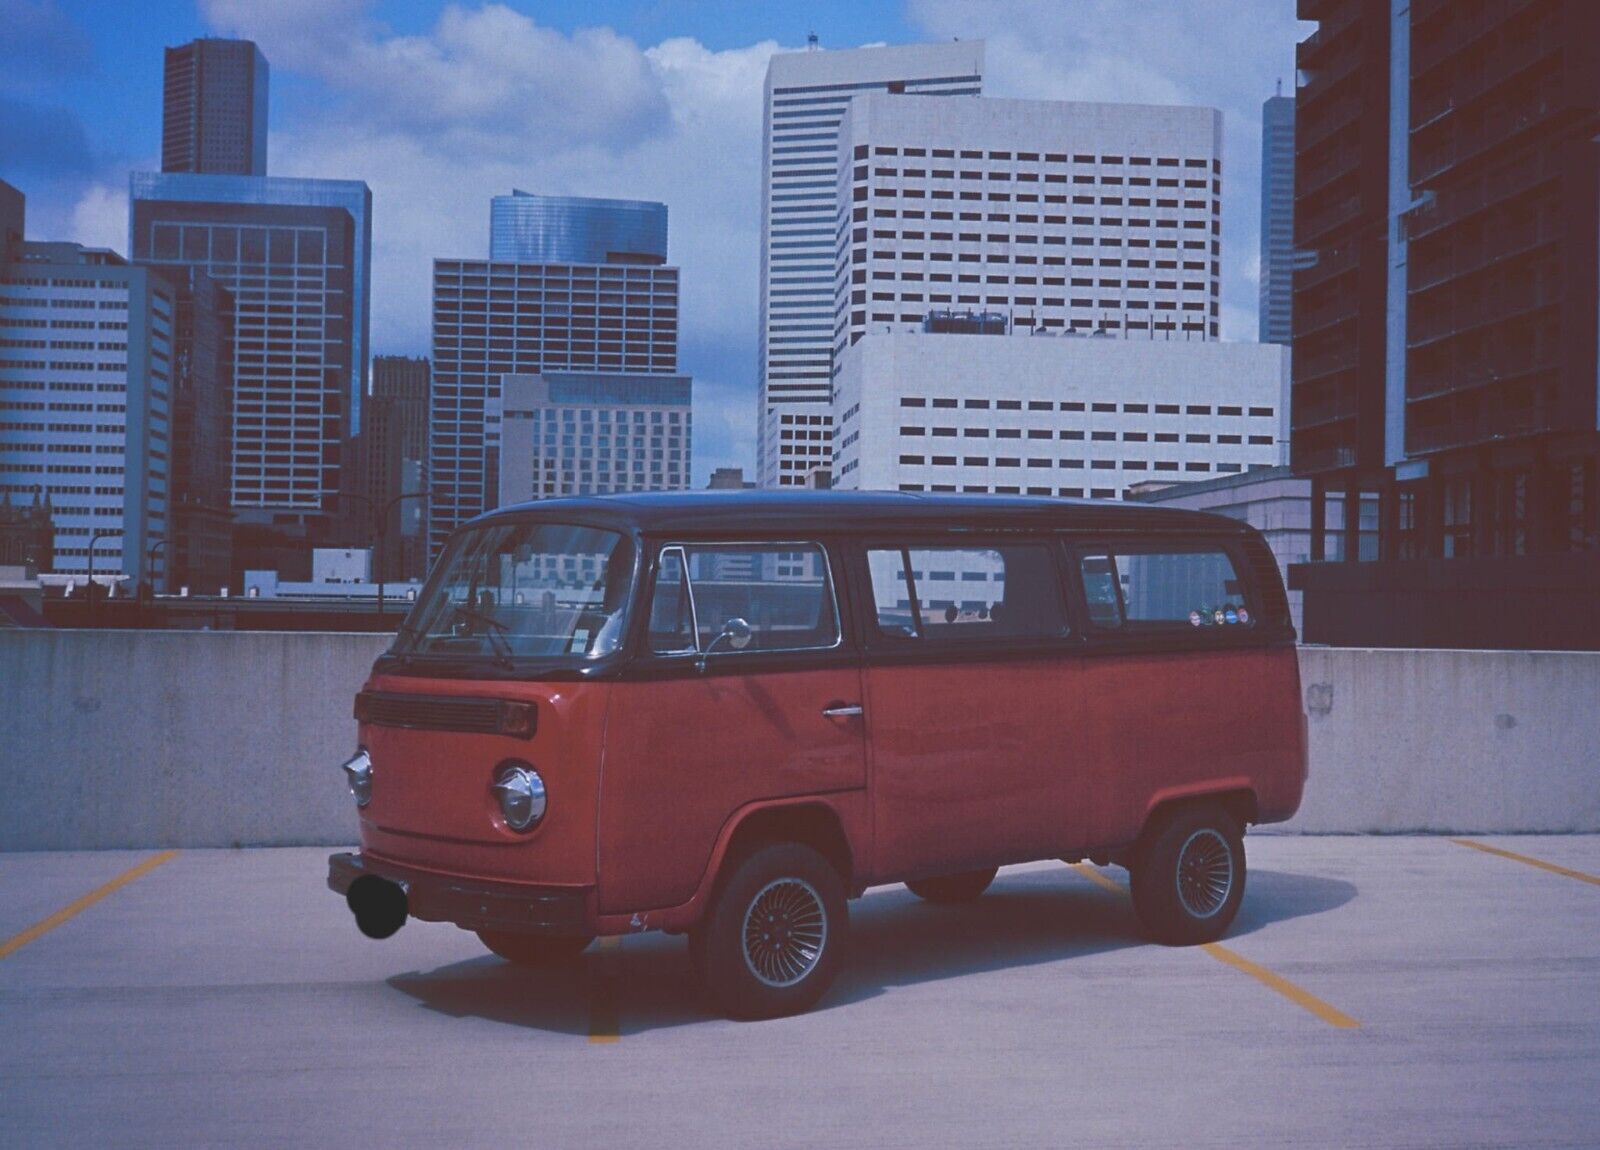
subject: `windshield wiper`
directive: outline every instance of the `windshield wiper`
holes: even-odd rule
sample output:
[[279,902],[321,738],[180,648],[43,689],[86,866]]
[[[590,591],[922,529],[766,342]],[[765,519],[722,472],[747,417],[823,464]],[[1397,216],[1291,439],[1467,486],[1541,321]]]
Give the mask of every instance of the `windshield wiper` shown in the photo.
[[513,649],[506,635],[510,630],[509,625],[492,616],[461,604],[455,604],[453,608],[453,616],[462,617],[485,624],[491,629],[485,632],[495,650],[495,663],[509,670],[515,668],[512,657]]

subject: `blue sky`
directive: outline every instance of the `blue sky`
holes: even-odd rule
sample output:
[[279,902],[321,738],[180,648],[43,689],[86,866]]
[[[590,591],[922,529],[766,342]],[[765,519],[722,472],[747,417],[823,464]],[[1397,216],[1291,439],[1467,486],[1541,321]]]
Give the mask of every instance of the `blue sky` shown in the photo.
[[29,235],[126,248],[126,173],[158,165],[162,48],[203,35],[243,35],[257,40],[272,65],[269,169],[273,174],[365,179],[374,191],[373,351],[426,355],[430,259],[485,254],[489,197],[517,186],[533,191],[662,199],[669,205],[672,260],[683,267],[682,365],[696,377],[696,476],[701,482],[715,465],[753,465],[761,79],[772,51],[800,48],[811,30],[826,48],[959,37],[987,39],[986,95],[1205,104],[1225,112],[1223,337],[1255,338],[1260,105],[1278,78],[1292,79],[1294,42],[1310,28],[1294,21],[1292,0],[854,0],[605,0],[448,4],[415,0],[0,0],[0,175],[28,194]]

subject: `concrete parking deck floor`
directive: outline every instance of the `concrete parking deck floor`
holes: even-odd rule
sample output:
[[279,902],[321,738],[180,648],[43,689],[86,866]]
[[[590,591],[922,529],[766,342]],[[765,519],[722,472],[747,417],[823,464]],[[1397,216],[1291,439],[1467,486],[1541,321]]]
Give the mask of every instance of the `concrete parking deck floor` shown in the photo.
[[1114,868],[1088,873],[1053,863],[1008,869],[980,902],[958,909],[921,904],[901,888],[877,889],[853,904],[854,948],[847,973],[812,1015],[744,1025],[709,1016],[697,1000],[682,939],[632,936],[557,973],[525,974],[485,954],[470,933],[414,922],[385,943],[359,937],[341,901],[323,888],[325,850],[191,851],[166,859],[41,933],[23,933],[157,853],[0,854],[0,1143],[7,1146],[414,1145],[833,1147],[1062,1146],[1596,1147],[1600,1140],[1600,836],[1477,839],[1481,843],[1564,868],[1565,874],[1440,838],[1301,838],[1251,836],[1251,876],[1242,913],[1222,951],[1161,949],[1140,939]]

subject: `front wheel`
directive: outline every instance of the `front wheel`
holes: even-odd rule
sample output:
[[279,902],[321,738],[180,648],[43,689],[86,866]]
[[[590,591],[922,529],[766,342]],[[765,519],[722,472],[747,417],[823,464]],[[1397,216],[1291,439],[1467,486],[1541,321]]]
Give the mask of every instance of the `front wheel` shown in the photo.
[[1191,945],[1214,941],[1224,935],[1236,915],[1245,891],[1246,867],[1242,830],[1234,819],[1220,807],[1206,805],[1179,810],[1157,824],[1132,865],[1130,886],[1135,912],[1151,939],[1169,945]]
[[589,936],[552,936],[495,931],[476,931],[478,937],[492,953],[519,966],[534,968],[548,967],[576,959],[594,940]]
[[849,930],[844,884],[834,867],[818,852],[800,844],[782,843],[761,847],[737,864],[720,887],[704,920],[691,934],[691,953],[708,998],[722,1012],[733,1019],[765,1019],[800,1013],[814,1005],[831,985],[840,967]]

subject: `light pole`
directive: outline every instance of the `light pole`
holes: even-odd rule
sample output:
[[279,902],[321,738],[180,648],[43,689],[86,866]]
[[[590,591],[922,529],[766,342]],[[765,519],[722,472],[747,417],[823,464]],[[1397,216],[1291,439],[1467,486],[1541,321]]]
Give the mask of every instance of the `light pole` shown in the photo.
[[165,546],[168,540],[164,538],[156,542],[149,547],[146,554],[146,584],[149,589],[149,597],[152,601],[155,595],[154,584],[154,564],[156,552]]
[[95,574],[95,547],[100,539],[117,537],[118,532],[100,531],[94,533],[91,537],[88,545],[87,560],[87,590],[90,606],[90,624],[92,628],[97,622],[97,615],[94,578]]
[[364,503],[375,520],[373,529],[374,549],[374,565],[377,569],[377,613],[381,618],[384,614],[384,579],[382,569],[382,552],[387,533],[387,518],[391,510],[402,501],[415,498],[425,498],[431,494],[428,490],[404,493],[387,500],[380,512],[374,500],[359,492],[339,492],[334,494],[334,499],[356,499]]
[[402,501],[415,498],[425,498],[431,493],[426,490],[415,492],[403,493],[392,498],[386,503],[378,523],[376,539],[377,546],[378,584],[378,613],[381,618],[384,614],[384,587],[385,581],[382,560],[387,531],[388,516],[391,510]]

